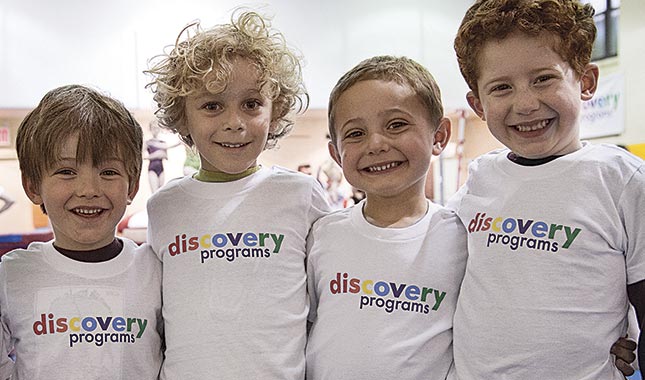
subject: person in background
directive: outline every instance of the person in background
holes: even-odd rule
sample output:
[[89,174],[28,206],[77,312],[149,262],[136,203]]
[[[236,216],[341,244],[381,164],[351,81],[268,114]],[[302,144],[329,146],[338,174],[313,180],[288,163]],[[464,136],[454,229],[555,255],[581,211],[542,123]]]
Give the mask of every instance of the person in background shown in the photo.
[[159,137],[161,130],[157,122],[150,123],[151,138],[145,141],[145,148],[147,152],[146,159],[149,161],[148,166],[148,176],[151,192],[155,192],[157,190],[165,183],[164,166],[163,161],[168,158],[168,150],[181,144],[181,141],[171,145],[160,138]]

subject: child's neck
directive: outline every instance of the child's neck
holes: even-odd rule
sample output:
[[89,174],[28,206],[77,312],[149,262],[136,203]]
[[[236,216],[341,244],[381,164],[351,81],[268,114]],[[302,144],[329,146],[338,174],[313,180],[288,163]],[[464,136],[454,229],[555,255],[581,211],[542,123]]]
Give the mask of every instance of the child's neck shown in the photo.
[[123,248],[124,244],[119,238],[115,238],[111,243],[104,247],[93,250],[85,251],[71,250],[58,247],[54,241],[54,248],[63,255],[71,259],[82,262],[92,263],[105,262],[110,260],[119,255]]
[[524,166],[538,166],[552,161],[563,156],[561,155],[554,155],[541,158],[532,159],[523,157],[511,152],[506,156],[509,160],[519,165]]
[[200,168],[199,170],[193,177],[198,180],[204,182],[230,182],[238,180],[246,177],[260,170],[261,166],[256,165],[240,173],[232,174],[222,172],[205,170],[206,169]]
[[363,215],[369,223],[378,227],[389,228],[402,228],[410,226],[416,223],[426,215],[428,211],[428,201],[423,194],[416,196],[404,198],[399,197],[393,198],[387,198],[372,196],[368,194],[363,207]]

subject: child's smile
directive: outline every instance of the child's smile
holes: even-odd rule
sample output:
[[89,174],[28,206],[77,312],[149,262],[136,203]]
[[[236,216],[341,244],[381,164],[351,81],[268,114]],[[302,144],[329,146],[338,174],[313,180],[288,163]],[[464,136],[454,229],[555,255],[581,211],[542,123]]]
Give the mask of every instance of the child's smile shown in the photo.
[[532,123],[526,123],[513,126],[519,131],[517,132],[526,132],[537,131],[542,130],[548,126],[549,126],[553,119],[547,119]]
[[77,207],[73,209],[72,208],[72,212],[82,217],[87,218],[95,218],[99,216],[105,209],[101,208],[91,208]]
[[369,173],[378,173],[385,172],[398,167],[404,162],[401,161],[396,161],[392,162],[373,165],[361,169]]

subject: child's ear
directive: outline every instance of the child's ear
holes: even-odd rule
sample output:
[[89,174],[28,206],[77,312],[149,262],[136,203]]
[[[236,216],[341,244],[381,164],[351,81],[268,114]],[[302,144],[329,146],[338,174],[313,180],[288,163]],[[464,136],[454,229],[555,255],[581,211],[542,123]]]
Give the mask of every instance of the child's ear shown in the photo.
[[477,96],[473,91],[469,91],[466,96],[467,101],[472,110],[484,121],[486,120],[483,108],[481,102]]
[[432,150],[432,155],[439,155],[447,145],[450,139],[451,133],[451,123],[449,118],[443,117],[440,121],[439,125],[434,132],[434,144]]
[[598,83],[599,73],[599,69],[597,65],[593,64],[587,64],[580,78],[581,94],[581,99],[584,101],[590,100],[594,95],[596,91]]
[[41,196],[39,186],[35,186],[35,185],[31,180],[27,178],[23,175],[22,178],[22,186],[26,194],[31,201],[36,205],[42,205],[43,201]]
[[136,181],[132,187],[129,191],[127,200],[127,204],[129,205],[135,197],[138,192],[139,188],[139,181]]
[[335,162],[342,168],[342,166],[341,159],[336,146],[331,142],[328,142],[328,150],[330,155]]

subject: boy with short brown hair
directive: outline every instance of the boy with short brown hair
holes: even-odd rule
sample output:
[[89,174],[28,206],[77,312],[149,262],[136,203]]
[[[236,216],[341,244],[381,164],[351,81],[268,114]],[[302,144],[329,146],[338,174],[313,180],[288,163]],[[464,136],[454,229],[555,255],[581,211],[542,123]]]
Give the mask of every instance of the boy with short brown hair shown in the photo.
[[406,57],[378,56],[362,61],[339,79],[330,96],[329,109],[330,154],[341,167],[346,178],[351,185],[365,192],[365,199],[352,207],[331,213],[315,223],[309,238],[307,264],[312,326],[307,345],[307,379],[312,380],[365,379],[445,379],[452,362],[452,320],[466,261],[465,230],[454,213],[425,199],[425,186],[432,155],[440,154],[450,138],[450,121],[444,116],[440,91],[432,75],[420,64]]
[[[16,143],[24,190],[33,203],[40,206],[49,217],[54,234],[54,241],[31,243],[28,248],[15,250],[3,256],[0,266],[0,315],[2,334],[0,353],[0,378],[4,379],[11,375],[13,380],[64,379],[157,379],[162,362],[161,265],[149,247],[139,247],[131,240],[115,237],[116,227],[137,191],[142,159],[142,130],[122,103],[86,86],[70,85],[51,90],[20,124]],[[11,365],[7,353],[15,347],[15,364]]]

